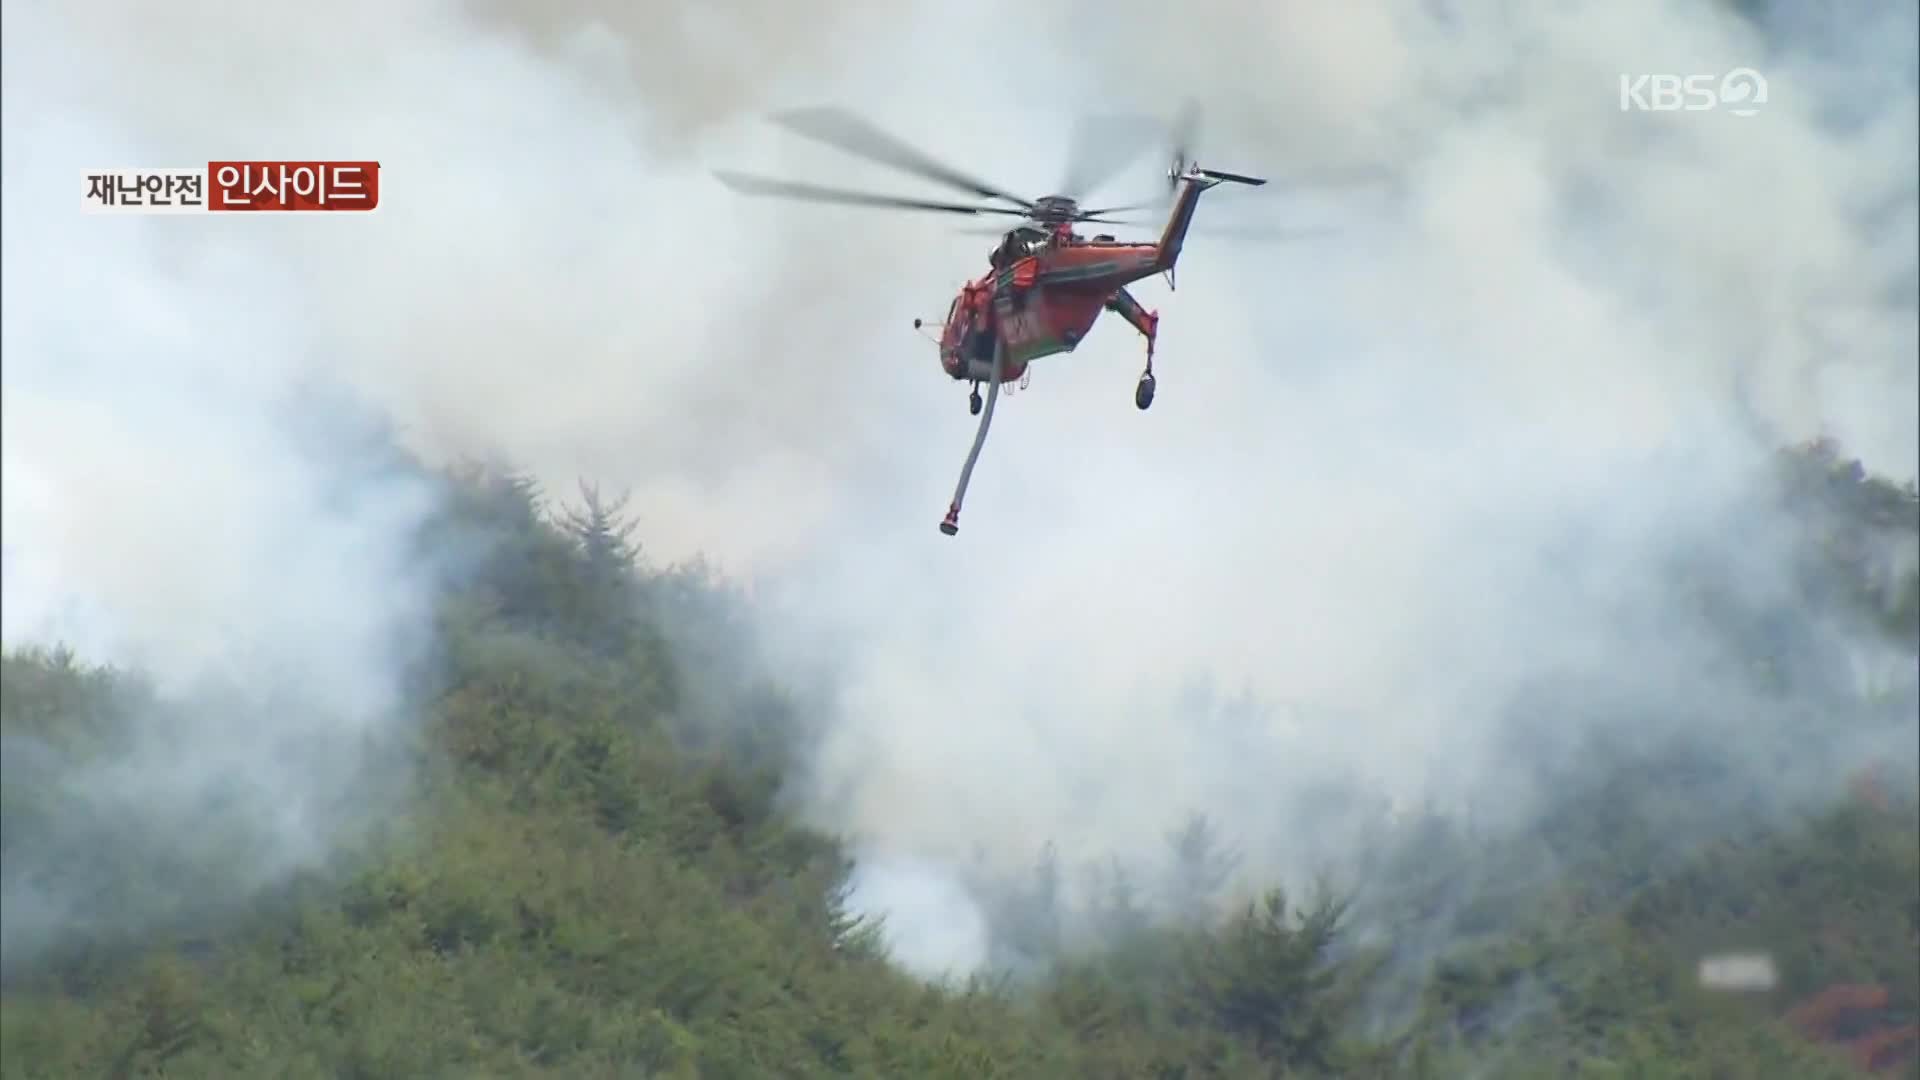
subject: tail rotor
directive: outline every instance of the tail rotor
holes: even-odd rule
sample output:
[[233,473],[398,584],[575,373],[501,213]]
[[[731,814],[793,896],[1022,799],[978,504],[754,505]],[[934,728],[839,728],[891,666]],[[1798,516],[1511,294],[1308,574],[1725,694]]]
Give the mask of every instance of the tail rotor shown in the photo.
[[1167,178],[1166,198],[1170,203],[1177,191],[1179,181],[1193,165],[1192,154],[1194,141],[1197,135],[1200,116],[1198,103],[1188,99],[1174,119],[1171,129],[1171,159]]

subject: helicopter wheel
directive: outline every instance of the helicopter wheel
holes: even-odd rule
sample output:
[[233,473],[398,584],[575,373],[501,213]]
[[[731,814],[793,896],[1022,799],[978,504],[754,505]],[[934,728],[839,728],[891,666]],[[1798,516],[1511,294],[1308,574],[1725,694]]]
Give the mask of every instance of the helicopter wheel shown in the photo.
[[977,387],[970,392],[968,401],[970,415],[978,416],[982,410],[983,406],[983,401]]
[[1145,372],[1137,384],[1134,399],[1137,408],[1142,411],[1147,410],[1152,404],[1156,387],[1156,381],[1154,375],[1150,372]]

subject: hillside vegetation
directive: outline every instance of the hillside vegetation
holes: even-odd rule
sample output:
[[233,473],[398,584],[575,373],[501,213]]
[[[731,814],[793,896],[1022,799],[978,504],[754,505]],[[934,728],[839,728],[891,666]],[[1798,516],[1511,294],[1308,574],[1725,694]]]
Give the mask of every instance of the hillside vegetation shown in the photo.
[[[160,700],[135,674],[97,668],[63,650],[12,651],[0,663],[8,968],[0,1008],[0,1076],[13,1077],[1388,1077],[1848,1077],[1870,1068],[1918,1077],[1912,1027],[1920,1016],[1920,834],[1910,758],[1855,772],[1854,794],[1732,830],[1697,823],[1701,795],[1740,797],[1713,743],[1593,746],[1535,828],[1511,834],[1436,815],[1382,826],[1364,891],[1286,881],[1210,926],[1163,923],[1117,898],[1098,948],[1032,947],[1049,961],[1040,974],[935,989],[891,967],[876,929],[846,910],[847,857],[832,838],[796,824],[781,801],[782,781],[813,720],[731,652],[747,602],[698,568],[653,569],[637,558],[619,507],[591,495],[573,513],[550,513],[530,483],[492,472],[449,475],[447,509],[423,544],[469,554],[440,590],[435,646],[411,675],[415,723],[369,743],[356,790],[342,793],[343,851],[294,879],[251,884],[216,800],[185,824],[108,811],[73,779],[196,704]],[[1805,521],[1803,582],[1780,610],[1715,614],[1752,679],[1754,723],[1832,725],[1835,743],[1916,730],[1912,688],[1826,711],[1792,632],[1804,611],[1862,626],[1909,657],[1920,651],[1920,593],[1913,567],[1882,558],[1920,529],[1912,491],[1865,477],[1823,445],[1783,454],[1781,495]],[[1760,944],[1781,973],[1773,991],[1732,996],[1699,988],[1694,965],[1704,952]],[[62,897],[58,936],[26,921],[32,897]],[[1197,867],[1211,862],[1204,821],[1173,839]],[[1045,912],[1046,868],[1026,887],[1025,913]],[[1688,579],[1705,611],[1717,603],[1711,575]],[[1413,939],[1451,943],[1430,959],[1410,959]],[[1503,872],[1550,857],[1554,874]],[[1610,708],[1600,696],[1564,707]]]

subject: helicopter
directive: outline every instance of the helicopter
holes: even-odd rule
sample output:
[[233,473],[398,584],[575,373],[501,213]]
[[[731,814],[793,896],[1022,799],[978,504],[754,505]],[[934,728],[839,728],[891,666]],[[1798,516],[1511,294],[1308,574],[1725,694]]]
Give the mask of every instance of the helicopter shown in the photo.
[[[1260,187],[1264,178],[1200,167],[1188,160],[1187,141],[1196,118],[1191,105],[1180,119],[1166,184],[1167,217],[1156,238],[1124,241],[1107,232],[1085,237],[1073,227],[1083,223],[1130,224],[1108,216],[1151,208],[1145,205],[1082,208],[1075,194],[1051,194],[1029,200],[951,168],[851,113],[829,106],[776,114],[774,121],[801,136],[1004,206],[881,195],[718,170],[714,176],[736,192],[849,205],[1016,218],[989,255],[987,272],[961,286],[935,336],[940,364],[951,379],[970,383],[969,410],[980,423],[939,531],[953,537],[970,480],[988,433],[1002,384],[1023,379],[1034,360],[1076,350],[1103,312],[1112,311],[1143,336],[1147,358],[1134,392],[1135,407],[1145,412],[1153,402],[1157,384],[1152,367],[1160,315],[1137,301],[1126,286],[1147,277],[1164,276],[1169,287],[1201,194],[1223,183]],[[1070,168],[1069,192],[1092,186],[1083,167]]]

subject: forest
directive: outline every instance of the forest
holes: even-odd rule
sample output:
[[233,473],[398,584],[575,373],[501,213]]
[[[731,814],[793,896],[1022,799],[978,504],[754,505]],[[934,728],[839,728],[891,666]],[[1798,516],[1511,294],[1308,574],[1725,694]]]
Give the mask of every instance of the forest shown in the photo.
[[[1699,806],[1744,798],[1724,745],[1705,734],[1584,746],[1579,770],[1552,778],[1552,805],[1522,830],[1493,829],[1439,811],[1383,818],[1366,843],[1363,880],[1268,881],[1255,893],[1222,889],[1230,858],[1204,819],[1170,824],[1166,842],[1190,873],[1191,905],[1177,917],[1137,900],[1118,876],[1092,933],[1064,934],[1050,900],[1061,872],[1038,847],[1030,879],[1004,883],[999,919],[1029,962],[962,982],[928,983],[889,963],[883,928],[847,904],[851,858],[839,839],[805,825],[784,797],[785,781],[818,718],[751,654],[752,597],[702,565],[654,566],[623,503],[590,489],[558,501],[515,473],[469,466],[431,474],[446,497],[422,545],[462,554],[433,589],[433,642],[408,660],[404,724],[369,731],[326,812],[343,822],[336,848],[282,876],[248,878],[265,856],[213,793],[186,820],[145,816],[87,782],[196,710],[291,710],[298,702],[182,699],[52,641],[0,660],[6,951],[0,1012],[0,1076],[11,1077],[929,1077],[1920,1077],[1920,841],[1913,658],[1920,655],[1920,578],[1908,560],[1920,522],[1913,486],[1870,476],[1827,443],[1783,449],[1769,496],[1799,521],[1795,588],[1764,611],[1725,596],[1713,573],[1728,551],[1691,552],[1662,586],[1691,596],[1750,693],[1699,730],[1751,729],[1755,754],[1772,745],[1907,746],[1906,755],[1856,762],[1835,750],[1833,782],[1787,813],[1703,822]],[[1844,625],[1906,658],[1907,679],[1863,692],[1818,645],[1813,626]],[[1734,992],[1702,984],[1702,957],[1757,949],[1775,969],[1774,985]],[[1652,705],[1549,684],[1528,707],[1539,714]]]

